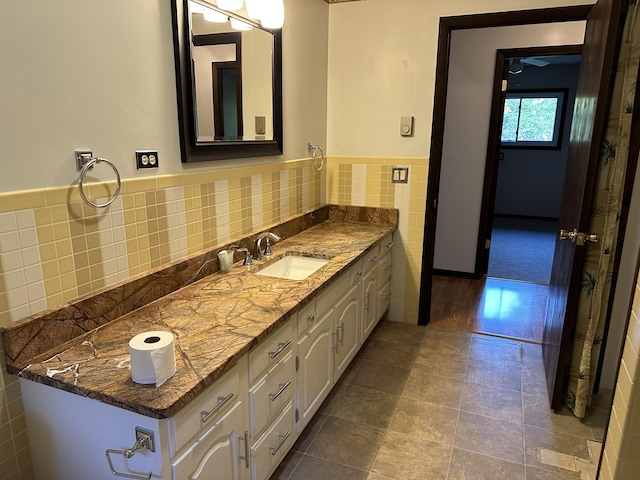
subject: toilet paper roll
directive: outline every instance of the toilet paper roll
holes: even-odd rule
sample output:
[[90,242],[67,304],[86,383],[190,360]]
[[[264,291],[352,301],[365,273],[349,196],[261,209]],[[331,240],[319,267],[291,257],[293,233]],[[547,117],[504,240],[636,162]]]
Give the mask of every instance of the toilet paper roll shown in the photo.
[[174,337],[171,332],[163,331],[147,331],[135,336],[130,340],[129,344],[132,378],[134,382],[142,384],[151,384],[155,383],[157,387],[161,386],[164,382],[173,376],[176,370],[176,366],[174,346]]

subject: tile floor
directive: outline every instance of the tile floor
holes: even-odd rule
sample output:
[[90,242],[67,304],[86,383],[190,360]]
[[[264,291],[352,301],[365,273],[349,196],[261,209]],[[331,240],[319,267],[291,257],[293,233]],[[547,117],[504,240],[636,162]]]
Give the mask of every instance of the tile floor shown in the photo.
[[555,414],[549,411],[540,346],[496,337],[388,322],[381,322],[270,480],[458,480],[462,479],[513,480],[536,480],[595,479],[599,442],[603,439],[608,410],[595,408],[584,422],[567,413]]

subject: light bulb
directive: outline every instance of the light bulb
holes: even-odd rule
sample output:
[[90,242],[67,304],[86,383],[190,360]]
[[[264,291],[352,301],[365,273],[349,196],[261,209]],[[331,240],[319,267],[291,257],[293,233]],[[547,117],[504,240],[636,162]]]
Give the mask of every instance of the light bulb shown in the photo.
[[260,19],[263,27],[271,29],[277,29],[282,28],[284,21],[284,4],[283,0],[267,0],[263,10],[263,14]]
[[252,26],[246,23],[241,21],[234,18],[231,18],[231,27],[236,30],[245,31],[252,30]]
[[260,19],[263,15],[266,3],[265,0],[245,0],[247,14],[249,18],[256,19]]
[[204,13],[207,9],[202,5],[196,2],[191,1],[190,4],[190,9],[192,14],[200,13]]
[[206,9],[203,15],[204,20],[208,22],[215,23],[226,23],[229,18],[228,16],[216,11],[210,9]]
[[232,11],[236,11],[241,9],[243,5],[243,0],[217,0],[217,6],[225,10]]

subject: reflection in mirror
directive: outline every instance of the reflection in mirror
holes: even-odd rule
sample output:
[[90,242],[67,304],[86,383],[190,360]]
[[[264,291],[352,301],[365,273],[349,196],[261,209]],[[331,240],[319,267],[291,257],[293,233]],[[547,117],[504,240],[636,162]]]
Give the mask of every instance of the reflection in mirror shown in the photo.
[[[178,92],[178,100],[182,158],[186,162],[282,154],[281,35],[280,31],[265,30],[257,23],[239,16],[245,12],[226,12],[204,1],[173,0],[174,42]],[[228,20],[230,16],[234,17],[234,29]]]

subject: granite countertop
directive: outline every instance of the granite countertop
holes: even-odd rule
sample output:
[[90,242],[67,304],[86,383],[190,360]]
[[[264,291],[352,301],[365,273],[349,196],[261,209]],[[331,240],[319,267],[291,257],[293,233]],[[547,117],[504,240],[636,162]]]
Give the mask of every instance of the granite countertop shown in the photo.
[[[395,224],[356,223],[328,220],[272,245],[274,256],[264,262],[256,261],[253,267],[245,267],[239,261],[229,273],[215,273],[83,334],[33,358],[17,372],[19,376],[155,418],[167,418],[174,415],[212,384],[244,355],[324,289],[330,279],[335,278],[387,234],[395,229]],[[174,333],[177,370],[175,375],[159,387],[134,383],[131,378],[128,341],[136,335],[149,330],[166,330]],[[301,282],[256,275],[256,270],[285,254],[292,253],[330,258],[329,263]]]

